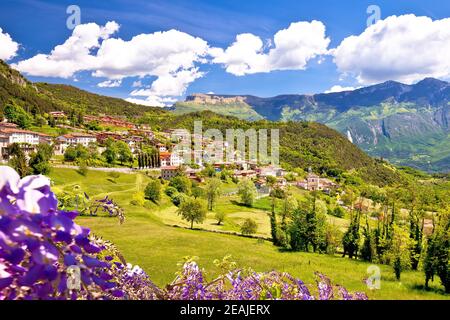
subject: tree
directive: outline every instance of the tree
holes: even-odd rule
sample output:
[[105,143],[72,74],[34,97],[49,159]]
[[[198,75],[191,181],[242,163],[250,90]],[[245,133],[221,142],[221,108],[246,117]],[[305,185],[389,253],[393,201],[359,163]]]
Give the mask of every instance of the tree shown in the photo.
[[7,104],[4,110],[4,114],[6,118],[7,118],[9,122],[17,124],[20,128],[28,128],[30,127],[32,123],[32,119],[30,115],[20,106],[13,104],[9,103],[11,104]]
[[80,144],[78,144],[74,146],[70,146],[65,150],[64,157],[65,161],[71,161],[86,160],[90,159],[90,154],[88,149],[84,146]]
[[243,235],[250,235],[256,233],[257,229],[257,225],[255,221],[253,219],[249,218],[247,218],[242,224],[240,230]]
[[217,225],[221,225],[224,221],[226,217],[226,213],[221,211],[220,211],[215,213],[215,218],[217,221]]
[[16,170],[18,174],[22,177],[24,177],[30,174],[31,174],[31,170],[28,165],[27,161],[26,156],[21,147],[18,143],[12,143],[8,148],[9,161],[9,165]]
[[205,193],[203,189],[197,185],[192,187],[191,193],[194,198],[199,198],[203,196],[204,196]]
[[44,175],[49,173],[51,168],[49,162],[53,154],[53,149],[51,145],[47,144],[39,144],[35,153],[32,154],[29,161],[29,165],[33,172],[33,174],[44,174]]
[[132,152],[131,151],[128,145],[123,141],[118,141],[116,142],[117,154],[118,152],[117,157],[121,164],[126,163],[127,163],[133,160]]
[[189,195],[191,191],[192,184],[191,180],[187,177],[185,176],[179,175],[172,178],[169,183],[169,186],[174,188],[179,192],[185,193],[185,194]]
[[288,230],[290,238],[291,249],[295,251],[309,251],[311,247],[314,252],[319,251],[326,251],[327,247],[326,205],[320,200],[318,200],[314,197],[308,197],[299,204],[298,208],[294,210],[291,224]]
[[64,160],[67,161],[71,161],[69,162],[75,161],[77,157],[77,153],[75,147],[71,146],[70,146],[65,150],[64,155]]
[[445,289],[445,293],[450,293],[450,209],[447,207],[446,211],[440,216],[434,232],[428,239],[427,244],[427,248],[424,260],[425,285],[428,289],[429,280],[433,278],[437,274],[440,278],[441,282]]
[[183,219],[188,221],[191,225],[190,228],[193,229],[193,223],[201,223],[205,220],[207,212],[206,203],[202,200],[189,197],[181,203],[179,208],[177,212]]
[[204,168],[199,174],[205,177],[215,177],[216,175],[216,171],[214,167],[211,164],[207,163]]
[[252,206],[256,198],[257,194],[257,190],[254,184],[251,180],[247,179],[244,179],[238,183],[238,194],[240,197],[243,204],[250,207]]
[[343,256],[344,258],[347,253],[348,255],[351,260],[354,256],[356,257],[358,253],[360,236],[359,229],[360,225],[359,218],[357,214],[353,214],[355,215],[350,219],[352,219],[350,225],[347,230],[344,234],[342,241],[344,250]]
[[116,161],[118,157],[118,151],[117,144],[111,139],[107,139],[106,143],[106,147],[102,154],[105,158],[106,162],[110,164],[114,164]]
[[277,233],[277,229],[278,229],[276,217],[275,208],[276,203],[275,203],[277,196],[277,190],[274,189],[275,186],[277,181],[275,177],[271,176],[267,176],[266,179],[267,186],[272,190],[270,191],[271,205],[270,221],[271,227],[271,235],[273,243],[277,246],[279,245]]
[[389,248],[385,254],[385,258],[388,263],[394,268],[395,275],[397,280],[400,280],[401,272],[411,267],[411,262],[410,249],[412,242],[408,232],[402,228],[394,224],[393,227],[393,237],[390,244]]
[[160,200],[161,196],[161,184],[159,180],[155,179],[154,179],[148,183],[146,187],[144,192],[145,194],[145,198],[154,202],[158,202]]
[[326,252],[329,254],[334,255],[337,251],[338,248],[342,242],[342,233],[340,229],[337,225],[333,224],[329,224],[327,225],[326,234]]
[[205,185],[205,190],[208,206],[208,210],[212,211],[213,209],[214,204],[216,201],[217,197],[219,197],[221,193],[221,182],[219,179],[215,178],[212,178],[208,179]]

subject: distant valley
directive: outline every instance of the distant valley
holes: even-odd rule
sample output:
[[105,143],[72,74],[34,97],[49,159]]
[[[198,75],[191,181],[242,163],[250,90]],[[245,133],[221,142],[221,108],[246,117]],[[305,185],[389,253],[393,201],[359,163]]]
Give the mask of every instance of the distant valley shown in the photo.
[[185,101],[176,103],[171,109],[178,114],[207,110],[248,120],[315,121],[325,124],[341,132],[353,142],[373,156],[385,158],[397,165],[407,165],[431,172],[450,172],[450,84],[433,78],[427,78],[413,85],[408,85],[391,81],[355,90],[335,93],[308,95],[282,95],[270,98],[263,98],[247,95],[238,96],[210,94],[195,94],[187,97]]

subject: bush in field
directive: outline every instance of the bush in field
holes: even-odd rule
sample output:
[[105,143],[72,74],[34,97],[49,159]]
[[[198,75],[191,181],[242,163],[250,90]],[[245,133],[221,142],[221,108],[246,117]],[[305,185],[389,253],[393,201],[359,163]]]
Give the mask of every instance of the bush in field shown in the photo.
[[153,179],[155,180],[150,181],[147,185],[144,192],[145,194],[145,198],[154,202],[158,202],[160,200],[161,196],[161,184],[159,180]]
[[238,194],[240,197],[243,204],[250,207],[252,206],[256,198],[257,194],[257,190],[254,184],[251,180],[247,179],[243,179],[238,185]]
[[145,202],[145,196],[144,192],[137,192],[133,194],[132,199],[130,203],[133,205],[138,206],[144,206]]
[[257,225],[255,221],[253,219],[249,218],[247,218],[242,224],[240,230],[243,235],[250,235],[256,233],[257,229]]
[[170,197],[171,197],[175,194],[178,193],[177,189],[176,189],[173,187],[168,186],[168,187],[165,188],[165,194]]
[[186,195],[186,194],[178,192],[176,192],[171,196],[171,200],[174,205],[178,207],[180,206],[182,202],[186,200],[189,196]]
[[333,209],[335,210],[331,210],[330,214],[336,217],[343,218],[345,215],[345,211],[342,207],[338,206],[337,206]]
[[189,195],[191,192],[192,183],[190,179],[187,177],[183,175],[178,175],[171,179],[169,183],[169,186],[174,188],[179,192],[185,193],[185,194]]
[[217,225],[221,225],[225,220],[226,216],[226,213],[224,212],[216,212],[215,214],[215,218],[217,221]]

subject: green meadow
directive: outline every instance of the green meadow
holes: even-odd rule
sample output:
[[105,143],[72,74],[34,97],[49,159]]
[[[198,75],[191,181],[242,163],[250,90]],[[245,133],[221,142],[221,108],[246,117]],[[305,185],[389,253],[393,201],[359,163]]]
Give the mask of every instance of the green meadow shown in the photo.
[[[432,283],[429,291],[423,289],[424,277],[423,272],[405,271],[400,282],[396,281],[391,267],[380,265],[381,273],[381,289],[370,291],[363,280],[371,275],[366,272],[370,264],[337,256],[297,252],[282,252],[267,240],[244,237],[227,233],[238,233],[240,221],[250,216],[258,223],[258,236],[262,238],[270,236],[270,225],[267,210],[270,204],[268,199],[263,198],[257,201],[254,208],[247,208],[239,205],[235,196],[221,197],[214,210],[227,212],[227,219],[223,225],[218,226],[213,213],[209,213],[207,220],[202,224],[193,226],[200,229],[190,230],[186,228],[188,224],[180,219],[176,213],[176,209],[164,196],[160,203],[137,206],[130,204],[134,194],[144,189],[149,178],[142,174],[122,174],[117,178],[112,178],[105,172],[89,171],[86,176],[80,175],[76,170],[53,168],[51,176],[54,192],[69,191],[78,188],[95,198],[109,196],[125,209],[126,221],[120,226],[117,218],[81,216],[76,219],[77,223],[90,228],[96,234],[115,243],[128,262],[142,267],[156,284],[163,285],[173,280],[179,264],[186,257],[197,257],[197,261],[206,271],[207,278],[212,279],[218,271],[212,262],[216,259],[221,259],[228,255],[241,266],[251,267],[256,271],[268,271],[275,270],[288,272],[310,284],[314,283],[314,272],[318,271],[330,277],[334,283],[343,285],[352,291],[365,291],[371,299],[449,299],[450,296],[444,294],[437,277]],[[336,223],[345,227],[346,219],[336,219]],[[233,185],[226,185],[227,191],[233,189]]]

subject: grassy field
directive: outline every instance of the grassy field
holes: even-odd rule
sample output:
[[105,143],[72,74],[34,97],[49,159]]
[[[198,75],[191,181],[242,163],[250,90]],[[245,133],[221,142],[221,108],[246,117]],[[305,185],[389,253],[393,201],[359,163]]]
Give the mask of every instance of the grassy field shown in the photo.
[[[274,247],[270,242],[236,236],[170,226],[172,224],[181,225],[174,208],[165,198],[158,206],[153,204],[147,208],[129,205],[133,194],[144,187],[149,178],[139,174],[122,174],[115,180],[110,178],[106,173],[90,171],[85,178],[72,169],[54,169],[50,175],[56,191],[71,190],[77,185],[91,196],[99,197],[109,195],[126,210],[126,222],[119,226],[116,218],[100,217],[78,217],[77,222],[92,229],[97,234],[115,243],[130,263],[140,265],[150,276],[153,281],[160,285],[165,284],[172,280],[178,268],[177,263],[187,256],[196,256],[199,264],[206,269],[208,278],[212,278],[217,271],[213,264],[214,259],[220,259],[229,254],[240,266],[249,266],[258,271],[268,271],[272,270],[287,271],[300,278],[307,283],[314,283],[314,272],[319,271],[330,277],[334,283],[342,284],[352,291],[366,291],[371,299],[450,299],[450,296],[442,294],[442,290],[437,277],[430,291],[426,291],[422,288],[424,277],[422,272],[403,272],[401,282],[395,281],[392,269],[387,266],[381,266],[381,290],[369,291],[363,281],[368,275],[367,268],[370,264],[336,256],[302,253],[283,252]],[[239,220],[248,215],[256,218],[263,234],[267,233],[268,221],[267,215],[263,208],[265,203],[259,203],[256,209],[250,209],[240,206],[222,198],[217,205],[216,210],[227,210],[229,223],[220,228],[235,231]],[[202,228],[215,228],[212,212]]]

